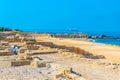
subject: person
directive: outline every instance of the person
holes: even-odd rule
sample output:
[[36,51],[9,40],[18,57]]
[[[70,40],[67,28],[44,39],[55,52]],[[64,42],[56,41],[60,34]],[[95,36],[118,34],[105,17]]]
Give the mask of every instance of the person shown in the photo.
[[10,51],[14,53],[16,55],[17,55],[18,49],[18,47],[14,45],[12,45],[10,49]]
[[15,51],[14,49],[14,54],[17,55],[18,49],[18,47],[16,46],[14,47]]

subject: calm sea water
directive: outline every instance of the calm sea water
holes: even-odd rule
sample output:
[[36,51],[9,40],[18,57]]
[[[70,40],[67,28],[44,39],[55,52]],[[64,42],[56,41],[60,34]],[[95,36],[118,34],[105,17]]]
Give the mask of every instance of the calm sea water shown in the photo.
[[96,39],[95,42],[99,43],[110,44],[115,45],[119,45],[120,47],[120,39]]

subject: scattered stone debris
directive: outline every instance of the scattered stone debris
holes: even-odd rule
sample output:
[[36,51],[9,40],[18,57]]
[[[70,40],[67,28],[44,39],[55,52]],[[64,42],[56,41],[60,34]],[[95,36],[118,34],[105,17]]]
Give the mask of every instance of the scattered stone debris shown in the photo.
[[46,67],[47,63],[42,60],[37,59],[39,58],[34,58],[30,65],[34,67]]

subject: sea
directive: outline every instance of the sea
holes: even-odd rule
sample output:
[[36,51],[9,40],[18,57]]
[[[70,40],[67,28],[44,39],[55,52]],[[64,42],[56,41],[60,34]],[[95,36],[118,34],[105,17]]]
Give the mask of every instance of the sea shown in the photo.
[[119,38],[109,38],[99,39],[95,39],[94,42],[99,43],[108,44],[120,46],[120,37],[120,32],[89,32],[87,33],[93,36],[96,35],[94,36],[98,36],[102,34],[108,36],[110,36],[119,37]]
[[[110,32],[96,31],[71,31],[63,30],[61,31],[57,30],[59,31],[54,31],[50,30],[48,31],[34,30],[35,31],[31,30],[26,31],[29,32],[33,32],[44,33],[57,34],[65,34],[78,33],[85,33],[90,35],[91,36],[98,36],[102,34],[102,35],[113,36],[117,37],[115,36],[120,37],[120,32],[118,31],[119,32],[114,32],[110,31]],[[109,38],[105,39],[95,39],[94,42],[98,43],[109,44],[116,45],[120,46],[120,38],[113,39]]]
[[88,34],[93,35],[100,36],[98,35],[104,34],[102,35],[110,36],[119,37],[119,38],[111,38],[99,39],[95,39],[94,42],[99,43],[108,44],[120,46],[120,37],[120,32],[88,32]]
[[95,42],[100,43],[109,44],[116,45],[120,46],[120,39],[96,39]]

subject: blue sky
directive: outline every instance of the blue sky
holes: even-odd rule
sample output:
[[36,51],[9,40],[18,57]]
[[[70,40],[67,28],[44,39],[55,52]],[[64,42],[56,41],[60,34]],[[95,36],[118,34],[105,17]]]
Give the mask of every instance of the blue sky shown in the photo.
[[0,25],[3,26],[12,28],[16,28],[20,29],[29,30],[34,29],[34,31],[40,30],[43,31],[61,31],[66,30],[71,28],[76,29],[80,31],[87,31],[91,32],[96,31],[111,32],[118,32],[120,28],[120,0],[0,0]]

